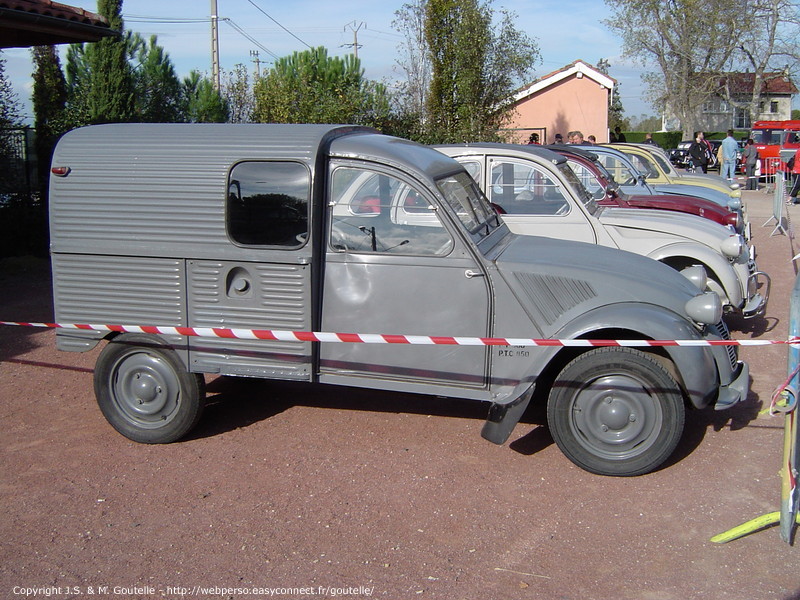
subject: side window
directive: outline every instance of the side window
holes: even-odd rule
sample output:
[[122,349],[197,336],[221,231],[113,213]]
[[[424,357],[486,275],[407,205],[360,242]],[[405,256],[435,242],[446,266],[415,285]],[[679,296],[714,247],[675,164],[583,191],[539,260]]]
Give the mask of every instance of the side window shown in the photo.
[[430,204],[423,193],[397,178],[369,170],[345,167],[339,167],[334,171],[331,183],[330,245],[333,250],[345,252],[403,254],[410,255],[446,255],[453,249],[453,239],[443,226],[434,206]]
[[497,161],[492,165],[491,201],[501,206],[509,214],[562,215],[568,213],[570,206],[565,191],[559,181],[550,173],[536,166]]
[[601,199],[605,196],[605,191],[602,187],[593,173],[584,165],[573,160],[568,160],[568,164],[569,166],[583,185],[592,195],[596,199]]
[[310,175],[308,169],[300,163],[286,162],[238,162],[229,174],[226,204],[226,214],[228,233],[235,242],[244,245],[296,248],[304,245],[308,231],[308,209],[310,189]]

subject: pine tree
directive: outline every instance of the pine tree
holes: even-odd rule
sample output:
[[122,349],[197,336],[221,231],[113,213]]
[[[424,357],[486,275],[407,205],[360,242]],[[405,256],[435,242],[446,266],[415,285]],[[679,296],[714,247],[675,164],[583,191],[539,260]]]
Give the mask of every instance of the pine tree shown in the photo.
[[31,49],[35,69],[33,75],[33,94],[34,126],[36,130],[36,149],[40,190],[46,194],[49,173],[49,167],[53,149],[57,140],[67,129],[65,114],[67,95],[66,83],[55,46],[38,46]]
[[[128,61],[126,38],[122,37],[106,37],[88,46],[85,50],[87,62],[90,69],[86,101],[89,123],[130,122],[134,116],[134,87],[132,70]],[[98,0],[98,13],[107,18],[111,29],[122,32],[124,28],[122,16],[122,0]]]

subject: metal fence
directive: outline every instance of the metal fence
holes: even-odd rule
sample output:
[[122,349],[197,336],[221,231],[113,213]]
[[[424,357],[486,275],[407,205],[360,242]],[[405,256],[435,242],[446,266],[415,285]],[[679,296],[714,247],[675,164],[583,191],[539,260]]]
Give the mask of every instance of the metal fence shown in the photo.
[[47,215],[46,203],[38,188],[34,132],[31,128],[0,129],[0,257],[46,254],[48,246]]

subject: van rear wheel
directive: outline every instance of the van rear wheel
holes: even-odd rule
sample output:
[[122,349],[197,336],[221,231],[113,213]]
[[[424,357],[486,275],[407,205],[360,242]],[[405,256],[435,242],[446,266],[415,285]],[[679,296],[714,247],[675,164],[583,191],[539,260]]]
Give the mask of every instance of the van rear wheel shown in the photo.
[[193,428],[199,420],[205,404],[204,380],[202,375],[189,373],[175,351],[156,338],[142,334],[122,334],[110,342],[103,350],[98,358],[94,374],[94,388],[98,404],[104,416],[117,431],[131,440],[143,443],[169,443],[181,438]]
[[682,435],[685,419],[683,398],[679,385],[658,360],[647,354],[631,348],[599,348],[582,354],[569,363],[555,379],[548,402],[548,423],[552,436],[563,453],[578,466],[593,473],[615,476],[632,476],[647,473],[657,468],[672,454]]

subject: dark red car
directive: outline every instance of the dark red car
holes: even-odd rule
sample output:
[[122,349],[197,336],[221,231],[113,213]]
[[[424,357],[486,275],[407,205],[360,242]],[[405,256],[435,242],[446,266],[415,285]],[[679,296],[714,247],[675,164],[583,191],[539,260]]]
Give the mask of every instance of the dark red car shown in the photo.
[[676,195],[629,195],[620,189],[616,181],[587,146],[561,146],[549,147],[567,158],[568,163],[590,193],[594,194],[597,204],[630,208],[637,208],[675,211],[693,214],[710,219],[726,226],[730,226],[739,233],[743,233],[744,224],[740,214],[710,201],[695,197]]

